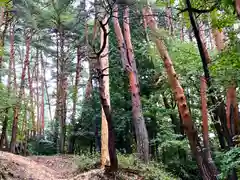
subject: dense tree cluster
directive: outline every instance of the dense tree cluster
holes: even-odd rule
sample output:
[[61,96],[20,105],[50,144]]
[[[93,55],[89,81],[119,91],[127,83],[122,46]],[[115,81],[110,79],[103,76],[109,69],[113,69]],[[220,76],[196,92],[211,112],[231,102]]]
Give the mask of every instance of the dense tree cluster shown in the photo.
[[171,175],[184,180],[199,179],[207,180],[226,179],[236,180],[240,175],[240,120],[238,103],[239,97],[239,71],[240,67],[239,28],[240,1],[201,0],[197,1],[189,0],[170,1],[158,0],[154,2],[141,1],[131,2],[100,0],[89,1],[57,0],[20,0],[2,2],[0,22],[0,70],[0,135],[0,149],[22,155],[67,153],[71,154],[100,153],[102,168],[109,167],[111,171],[117,171],[119,154],[136,154],[137,158],[150,167],[152,162],[156,163]]

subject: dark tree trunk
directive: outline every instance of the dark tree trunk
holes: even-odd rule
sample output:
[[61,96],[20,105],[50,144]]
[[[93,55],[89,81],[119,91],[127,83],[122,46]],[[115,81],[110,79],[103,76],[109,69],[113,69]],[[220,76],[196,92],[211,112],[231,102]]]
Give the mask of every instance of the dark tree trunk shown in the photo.
[[7,108],[5,112],[6,113],[3,123],[2,127],[2,131],[0,141],[0,149],[4,149],[3,147],[4,145],[4,141],[5,143],[6,149],[8,149],[8,144],[6,144],[7,140],[7,135],[6,137],[7,133],[8,119],[8,114],[9,108]]

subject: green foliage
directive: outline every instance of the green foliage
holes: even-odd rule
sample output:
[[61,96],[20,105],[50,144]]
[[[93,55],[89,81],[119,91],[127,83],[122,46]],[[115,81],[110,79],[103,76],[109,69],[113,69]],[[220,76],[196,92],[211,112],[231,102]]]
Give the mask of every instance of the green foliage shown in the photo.
[[161,163],[151,162],[149,164],[145,164],[140,161],[139,160],[136,156],[132,155],[126,155],[118,154],[119,164],[120,168],[125,168],[135,170],[139,172],[142,177],[143,175],[144,179],[151,180],[163,179],[164,180],[173,180],[178,178],[174,177],[172,174],[166,172],[165,169],[165,168]]
[[74,160],[78,166],[81,171],[87,171],[91,169],[95,168],[96,164],[98,163],[100,158],[100,154],[93,154],[85,153],[74,157]]
[[237,44],[230,44],[225,50],[215,57],[214,63],[211,65],[210,69],[216,81],[226,87],[228,85],[234,81],[237,81],[237,83],[240,79],[238,78],[240,74],[239,73],[240,64],[239,53],[239,48]]
[[226,179],[227,176],[231,173],[233,169],[236,169],[237,171],[238,177],[240,177],[240,148],[238,147],[234,147],[236,148],[233,148],[229,151],[225,153],[220,155],[218,158],[221,159],[221,171],[220,178],[222,179]]
[[38,139],[34,139],[29,141],[28,145],[28,149],[31,154],[36,155],[52,155],[56,154],[56,144],[54,142],[44,139],[40,138]]
[[215,10],[210,13],[212,27],[222,30],[220,29],[227,27],[232,27],[236,22],[236,15],[232,13],[224,13],[220,12],[215,9]]
[[[167,172],[166,172],[165,168],[161,163],[151,162],[149,164],[145,164],[140,161],[139,160],[136,156],[132,155],[128,155],[118,154],[119,168],[120,168],[119,173],[121,173],[121,169],[125,170],[123,169],[134,171],[139,175],[144,177],[144,179],[149,180],[163,180],[174,180],[178,179],[171,174]],[[82,154],[74,157],[74,160],[78,166],[81,171],[87,171],[87,170],[95,168],[99,161],[100,156],[99,155],[99,154]]]

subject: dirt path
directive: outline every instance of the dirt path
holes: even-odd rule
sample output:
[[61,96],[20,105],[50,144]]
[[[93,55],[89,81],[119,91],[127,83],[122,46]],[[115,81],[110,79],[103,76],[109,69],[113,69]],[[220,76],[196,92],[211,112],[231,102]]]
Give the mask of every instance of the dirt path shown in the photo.
[[78,168],[77,163],[77,158],[72,155],[41,156],[33,156],[25,157],[5,152],[0,151],[0,180],[113,180],[122,179],[126,180],[130,180],[139,179],[138,175],[127,172],[120,172],[113,178],[105,175],[104,170],[100,169],[93,169],[87,172],[83,172]]
[[94,169],[84,173],[79,173],[79,170],[76,164],[73,156],[40,156],[24,157],[5,152],[0,151],[0,180],[4,179],[9,180],[61,180],[72,180],[79,179],[77,180],[100,179],[104,179],[103,177],[104,172],[100,169]]

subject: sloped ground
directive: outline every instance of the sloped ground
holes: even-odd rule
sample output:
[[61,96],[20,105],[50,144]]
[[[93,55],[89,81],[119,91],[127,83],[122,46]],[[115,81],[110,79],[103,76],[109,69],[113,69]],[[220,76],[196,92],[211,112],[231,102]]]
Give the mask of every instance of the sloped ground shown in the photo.
[[[5,152],[0,151],[0,180],[97,180],[102,179],[100,180],[120,179],[115,177],[115,178],[105,175],[103,170],[99,169],[93,169],[89,171],[85,172],[81,172],[81,171],[76,164],[76,159],[72,156],[67,155],[61,156],[36,156],[26,157],[20,156]],[[130,180],[138,179],[138,176],[130,173],[125,172],[121,173],[122,179],[132,179]]]

